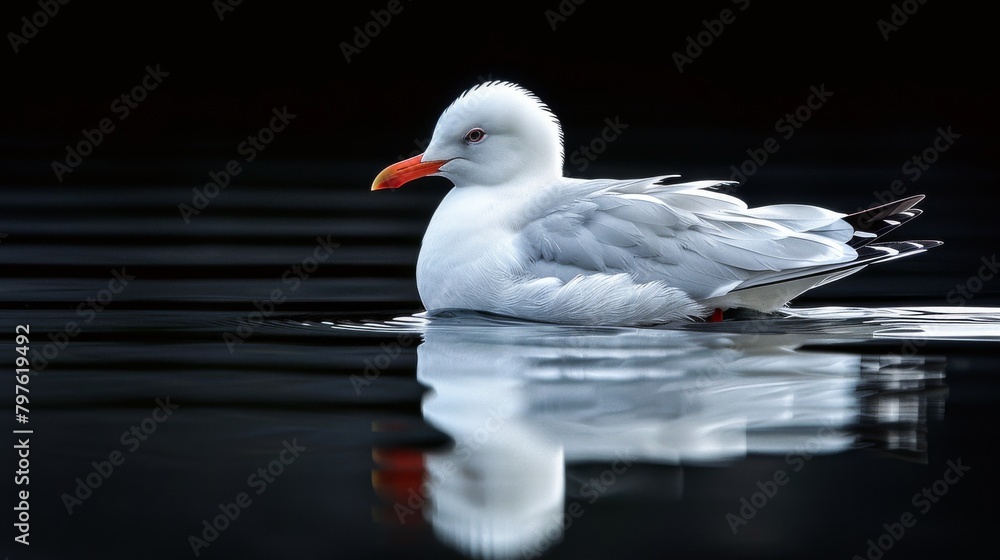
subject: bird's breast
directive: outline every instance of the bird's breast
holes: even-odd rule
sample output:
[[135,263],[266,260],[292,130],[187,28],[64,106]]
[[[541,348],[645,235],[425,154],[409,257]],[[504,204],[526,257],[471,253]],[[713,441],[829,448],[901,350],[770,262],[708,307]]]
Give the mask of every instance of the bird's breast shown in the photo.
[[453,189],[437,209],[424,235],[417,264],[417,283],[422,302],[428,310],[454,308],[488,310],[491,306],[491,298],[503,291],[504,285],[526,267],[526,258],[517,247],[517,233],[496,217],[505,215],[507,208],[497,208],[504,203],[491,197],[475,196],[466,189]]

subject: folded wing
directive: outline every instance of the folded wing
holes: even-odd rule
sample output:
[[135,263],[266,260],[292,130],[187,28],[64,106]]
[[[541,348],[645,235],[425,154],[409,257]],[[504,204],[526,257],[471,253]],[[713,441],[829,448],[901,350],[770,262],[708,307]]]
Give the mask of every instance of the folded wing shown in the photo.
[[675,176],[629,181],[601,180],[568,180],[545,212],[523,230],[523,244],[533,258],[529,272],[540,277],[556,277],[566,282],[581,274],[629,272],[638,282],[661,281],[683,290],[696,299],[707,299],[778,277],[806,275],[811,271],[854,261],[859,253],[849,244],[857,230],[842,214],[816,207],[800,205],[781,205],[751,208],[739,199],[722,192],[734,183],[715,181],[680,182]]

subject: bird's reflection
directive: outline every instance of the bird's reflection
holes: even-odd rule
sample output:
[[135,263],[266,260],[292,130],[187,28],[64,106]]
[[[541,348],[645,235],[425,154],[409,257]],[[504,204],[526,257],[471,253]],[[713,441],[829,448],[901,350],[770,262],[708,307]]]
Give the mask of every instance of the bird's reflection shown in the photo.
[[[820,336],[777,330],[776,325],[805,324],[759,320],[681,329],[586,329],[517,323],[479,317],[449,317],[432,320],[423,329],[423,343],[418,349],[418,380],[430,388],[421,405],[425,420],[450,435],[456,443],[446,451],[425,454],[422,512],[441,540],[470,556],[496,558],[531,557],[554,545],[586,505],[612,488],[620,475],[637,463],[681,466],[724,463],[753,454],[778,454],[791,461],[866,445],[919,461],[924,455],[927,417],[941,414],[945,394],[943,361],[879,348],[864,353],[839,350],[828,334]],[[857,341],[872,336],[855,325],[836,335],[836,342]],[[567,500],[567,477],[583,481],[569,490],[574,499]],[[576,477],[573,468],[580,465],[586,473]]]

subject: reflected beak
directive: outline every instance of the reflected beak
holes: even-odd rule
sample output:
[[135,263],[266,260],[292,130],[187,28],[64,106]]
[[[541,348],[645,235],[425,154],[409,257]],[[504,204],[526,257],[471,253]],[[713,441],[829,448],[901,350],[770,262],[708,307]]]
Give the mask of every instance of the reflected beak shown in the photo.
[[418,178],[435,174],[441,166],[445,164],[448,160],[422,161],[423,153],[413,157],[389,166],[379,173],[372,185],[371,190],[396,189],[406,183]]

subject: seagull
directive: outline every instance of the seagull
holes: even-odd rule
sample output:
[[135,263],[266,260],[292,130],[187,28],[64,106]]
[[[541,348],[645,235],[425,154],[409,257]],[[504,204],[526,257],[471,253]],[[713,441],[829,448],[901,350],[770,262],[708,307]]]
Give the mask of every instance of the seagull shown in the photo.
[[454,185],[437,208],[425,232],[417,261],[416,281],[421,300],[430,315],[449,310],[472,310],[534,321],[579,325],[644,326],[699,319],[722,320],[724,310],[740,308],[772,313],[803,292],[857,272],[869,265],[915,254],[941,244],[937,241],[876,242],[881,236],[920,215],[920,194],[850,214],[802,204],[782,204],[751,208],[731,193],[739,183],[722,180],[683,181],[677,174],[635,179],[588,179],[564,177],[563,129],[555,115],[536,95],[515,83],[489,80],[463,92],[440,116],[425,152],[385,168],[374,180],[371,190],[394,189],[424,176],[442,176]]

